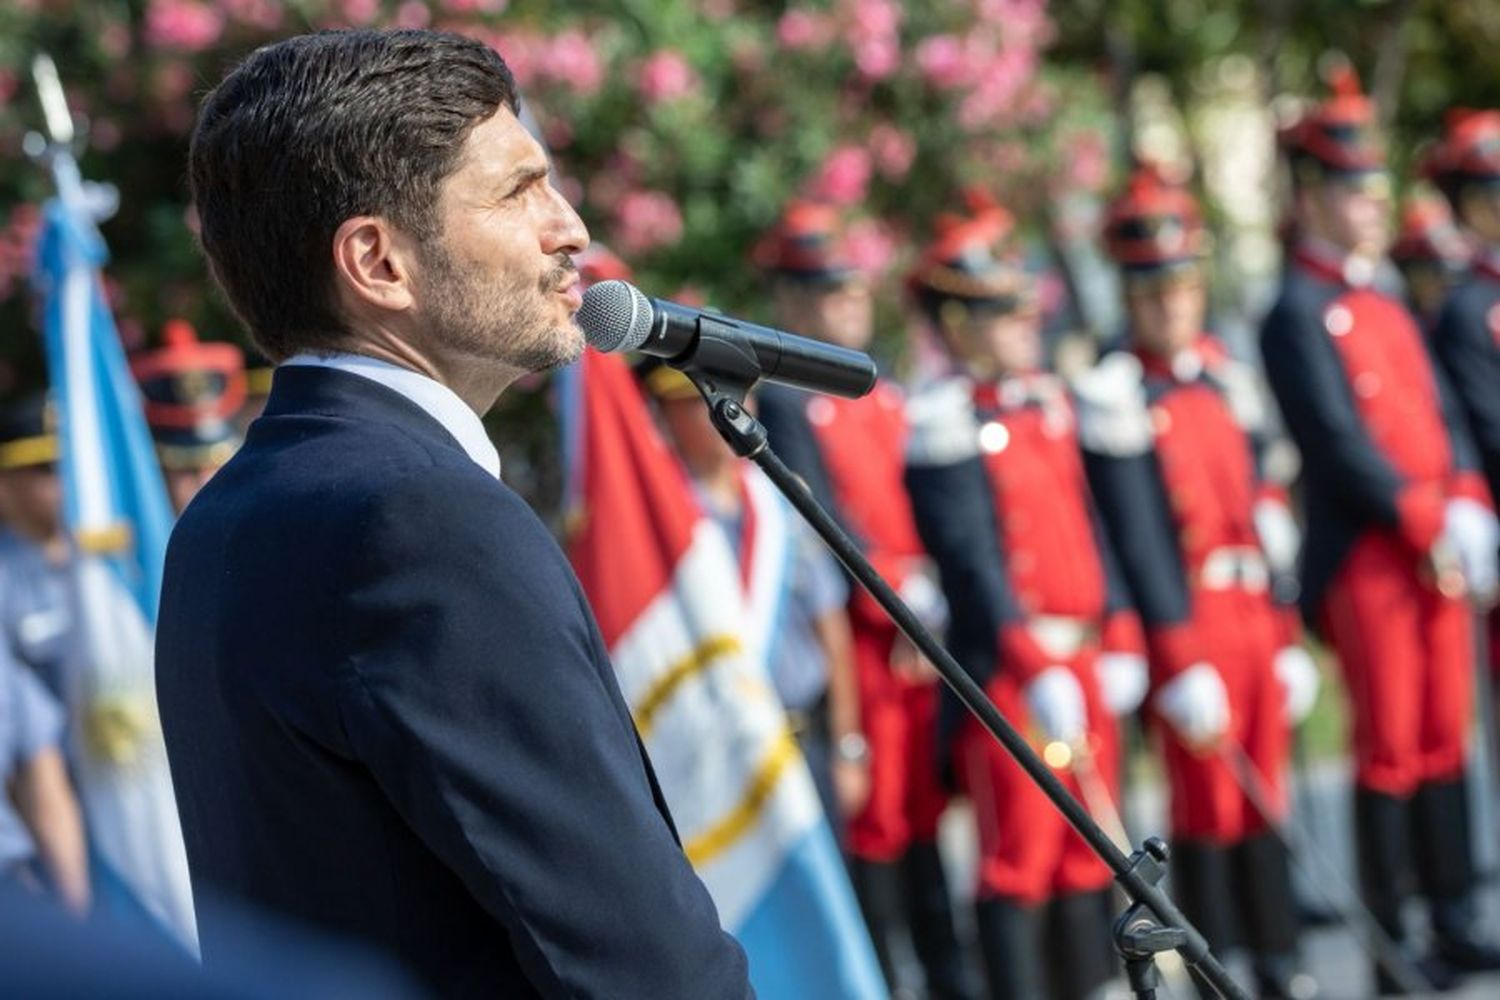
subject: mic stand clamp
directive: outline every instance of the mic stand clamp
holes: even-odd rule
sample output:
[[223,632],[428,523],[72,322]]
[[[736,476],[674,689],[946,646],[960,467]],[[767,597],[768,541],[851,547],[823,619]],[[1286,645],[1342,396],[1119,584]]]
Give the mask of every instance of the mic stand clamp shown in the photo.
[[923,625],[873,567],[852,538],[815,499],[805,483],[783,463],[768,445],[767,431],[743,405],[747,394],[760,378],[758,361],[728,337],[705,351],[701,346],[690,364],[673,364],[695,384],[707,403],[713,425],[738,456],[753,460],[831,549],[833,553],[922,652],[977,720],[1009,753],[1114,873],[1116,883],[1133,903],[1116,923],[1113,938],[1126,968],[1132,990],[1140,1000],[1155,1000],[1158,977],[1154,956],[1172,949],[1182,955],[1193,977],[1229,1000],[1248,1000],[1248,995],[1229,975],[1202,938],[1159,886],[1169,854],[1166,842],[1153,836],[1127,858],[1063,785],[969,675]]
[[[1187,933],[1180,928],[1164,926],[1144,904],[1135,901],[1116,921],[1113,931],[1115,946],[1123,961],[1132,993],[1140,1000],[1155,1000],[1160,978],[1155,959],[1157,954],[1176,950],[1187,944]],[[1129,859],[1130,869],[1149,885],[1158,885],[1165,872],[1164,865],[1170,856],[1167,844],[1157,836],[1145,840],[1143,849],[1133,852]]]

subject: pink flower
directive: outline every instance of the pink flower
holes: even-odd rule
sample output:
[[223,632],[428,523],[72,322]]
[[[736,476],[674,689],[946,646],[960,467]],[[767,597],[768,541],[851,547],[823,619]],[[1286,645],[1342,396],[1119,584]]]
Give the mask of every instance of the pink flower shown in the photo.
[[894,74],[899,67],[901,56],[899,42],[893,37],[882,37],[861,40],[854,48],[854,57],[856,66],[865,78],[872,81],[882,80]]
[[395,27],[405,29],[419,29],[427,27],[431,20],[431,12],[424,0],[406,0],[397,7],[393,23]]
[[877,277],[888,270],[896,257],[898,242],[887,226],[877,220],[861,219],[850,224],[844,236],[844,249],[855,268],[871,276]]
[[978,7],[979,18],[986,23],[1001,26],[1007,44],[1036,48],[1046,45],[1056,32],[1046,12],[1046,0],[980,0]]
[[852,205],[864,199],[870,178],[872,167],[870,154],[863,148],[850,145],[835,149],[815,174],[809,185],[808,194],[813,198],[826,200],[839,205]]
[[379,13],[379,0],[341,0],[340,7],[343,19],[350,25],[357,27],[368,25],[374,20]]
[[445,11],[455,14],[466,14],[485,13],[494,14],[503,12],[508,5],[507,0],[441,0],[441,5]]
[[697,75],[682,55],[672,50],[663,49],[650,56],[640,68],[637,75],[637,85],[643,97],[650,103],[658,103],[682,98],[696,91],[699,85]]
[[570,122],[561,118],[551,118],[541,127],[548,149],[554,151],[565,149],[572,144],[574,137],[574,131]]
[[224,19],[220,12],[194,0],[152,0],[147,10],[144,36],[148,45],[158,48],[194,53],[207,49],[218,41],[224,29]]
[[786,11],[778,21],[776,30],[777,40],[781,47],[795,51],[810,51],[823,49],[832,41],[834,29],[830,20],[823,14],[799,8],[793,8]]
[[1068,186],[1088,191],[1097,191],[1105,185],[1109,175],[1109,164],[1108,147],[1104,137],[1097,130],[1076,134],[1067,144],[1067,166]]
[[735,0],[703,0],[700,4],[700,11],[708,20],[716,22],[723,22],[733,18],[736,14]]
[[553,38],[547,48],[545,57],[538,67],[548,78],[571,87],[580,94],[586,95],[595,92],[602,82],[604,74],[603,66],[592,43],[584,33],[575,29],[569,29]]
[[916,155],[916,144],[909,134],[892,125],[883,123],[873,127],[869,133],[868,145],[875,167],[882,176],[892,181],[899,181],[907,174]]
[[668,195],[658,191],[633,190],[623,196],[616,207],[613,245],[626,256],[633,256],[676,243],[682,236],[683,222],[677,203]]
[[1034,74],[1036,62],[1035,50],[1022,48],[1005,48],[982,70],[975,88],[960,104],[958,114],[959,124],[967,130],[974,131],[994,123],[1001,118],[1017,111],[1016,103],[1018,96]]
[[845,5],[854,32],[867,36],[884,35],[895,35],[902,20],[902,8],[892,0],[853,0]]
[[962,42],[955,36],[948,34],[929,36],[918,44],[915,51],[915,59],[921,75],[930,85],[945,89],[965,85],[972,77],[972,70]]
[[615,208],[626,194],[634,187],[640,174],[640,161],[624,151],[615,151],[605,162],[602,169],[593,171],[589,179],[587,191],[589,201],[597,208],[608,210]]
[[511,71],[519,87],[526,89],[537,79],[541,68],[545,63],[550,46],[547,40],[528,32],[516,32],[507,34],[497,34],[490,39],[491,47],[497,51]]
[[218,0],[218,6],[232,20],[265,31],[271,31],[280,27],[284,13],[280,0]]

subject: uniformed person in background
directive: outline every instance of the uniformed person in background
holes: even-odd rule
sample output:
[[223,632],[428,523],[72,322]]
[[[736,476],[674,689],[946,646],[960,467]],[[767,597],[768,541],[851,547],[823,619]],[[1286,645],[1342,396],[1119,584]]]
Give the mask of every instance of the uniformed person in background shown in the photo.
[[1433,347],[1462,403],[1483,464],[1492,499],[1500,498],[1500,110],[1454,112],[1446,133],[1427,161],[1426,170],[1451,203],[1456,220],[1474,242],[1474,260],[1465,280],[1451,293],[1433,331]]
[[[1041,317],[1032,280],[1008,250],[1012,221],[1002,207],[981,203],[971,215],[945,217],[908,283],[918,312],[952,359],[953,374],[914,398],[908,408],[912,429],[907,478],[922,539],[938,564],[952,615],[949,648],[1099,822],[1118,830],[1119,738],[1114,716],[1136,709],[1147,683],[1142,634],[1095,514],[1078,448],[1073,404],[1063,381],[1042,369]],[[945,700],[943,718],[954,722],[953,777],[971,801],[980,843],[975,920],[992,998],[1092,997],[1114,974],[1112,873],[994,738]]]
[[747,638],[752,648],[765,649],[767,670],[811,773],[832,828],[842,831],[845,819],[862,809],[869,793],[868,763],[834,758],[833,747],[850,735],[862,739],[850,624],[846,608],[850,589],[835,559],[812,530],[753,464],[736,456],[715,429],[702,396],[686,375],[651,358],[636,369],[705,514],[721,529],[739,567],[749,623],[763,625],[769,634]]
[[1472,257],[1470,245],[1454,222],[1446,201],[1428,194],[1417,194],[1408,201],[1402,213],[1400,227],[1388,256],[1400,271],[1405,285],[1407,304],[1426,332],[1430,333],[1451,290],[1465,279]]
[[16,883],[30,889],[44,888],[79,916],[89,909],[90,891],[86,843],[79,806],[68,773],[64,750],[67,716],[58,692],[63,684],[51,651],[61,642],[72,617],[50,604],[66,595],[51,588],[48,561],[70,557],[60,526],[61,492],[57,472],[58,440],[45,396],[37,392],[0,405],[0,551],[0,781],[0,883]]
[[246,400],[246,383],[243,354],[238,347],[228,343],[199,341],[191,325],[179,318],[165,323],[162,347],[136,353],[131,360],[131,371],[139,383],[144,399],[146,417],[175,510],[180,513],[209,478],[232,457],[242,440],[235,420]]
[[1291,728],[1311,710],[1318,683],[1317,669],[1301,646],[1295,612],[1275,603],[1272,584],[1280,567],[1296,559],[1296,530],[1284,498],[1261,474],[1265,409],[1254,373],[1206,332],[1208,236],[1194,198],[1149,167],[1137,170],[1107,215],[1105,247],[1120,269],[1128,321],[1127,348],[1107,355],[1078,381],[1081,438],[1090,479],[1146,633],[1151,672],[1150,714],[1158,724],[1171,796],[1172,891],[1181,906],[1216,950],[1247,946],[1262,997],[1313,996],[1317,985],[1300,970],[1298,920],[1286,853],[1273,828],[1287,810],[1285,779]]
[[[935,998],[970,997],[974,991],[957,936],[936,833],[947,799],[937,775],[935,730],[938,696],[936,673],[867,593],[854,587],[849,605],[864,739],[836,743],[835,757],[855,762],[868,754],[871,790],[865,806],[849,822],[846,837],[854,885],[886,977],[895,990],[900,979],[893,962],[892,940],[908,931],[924,970],[928,994]],[[778,453],[855,536],[878,572],[933,626],[942,626],[947,613],[921,544],[903,484],[906,429],[901,393],[883,380],[867,397],[849,400],[768,387],[758,395],[760,416]],[[873,301],[869,281],[851,262],[842,243],[842,221],[832,205],[801,201],[788,205],[781,219],[755,250],[754,259],[770,278],[775,323],[784,329],[858,350],[867,349],[873,333]]]
[[[1282,136],[1291,176],[1291,215],[1296,221],[1281,295],[1263,323],[1261,345],[1267,376],[1303,458],[1307,539],[1302,562],[1303,611],[1330,642],[1341,664],[1351,705],[1356,776],[1354,825],[1364,901],[1390,938],[1408,942],[1402,919],[1410,863],[1429,906],[1434,950],[1419,963],[1434,987],[1446,987],[1459,971],[1500,968],[1500,952],[1475,936],[1472,905],[1474,877],[1465,784],[1474,660],[1466,590],[1494,578],[1495,528],[1467,432],[1410,312],[1372,284],[1387,244],[1390,182],[1374,127],[1374,109],[1349,70],[1334,80],[1334,95],[1299,118]],[[1385,970],[1376,970],[1382,992],[1400,991]]]

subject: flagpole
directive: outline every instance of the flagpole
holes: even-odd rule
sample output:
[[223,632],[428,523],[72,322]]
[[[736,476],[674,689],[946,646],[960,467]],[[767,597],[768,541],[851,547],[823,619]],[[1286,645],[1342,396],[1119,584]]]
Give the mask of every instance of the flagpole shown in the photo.
[[57,196],[45,208],[46,223],[34,279],[43,305],[44,331],[53,394],[60,410],[65,519],[75,555],[70,570],[77,613],[75,631],[81,650],[76,696],[70,699],[72,767],[87,821],[96,900],[121,913],[146,918],[196,953],[196,931],[186,858],[155,707],[152,641],[165,541],[172,517],[135,388],[104,296],[98,269],[106,255],[96,223],[109,203],[84,183],[72,146],[78,137],[54,62],[42,52],[33,59],[32,72],[47,134],[28,133],[25,152],[51,170]]
[[1115,922],[1114,939],[1125,965],[1132,990],[1142,1000],[1154,999],[1159,980],[1154,958],[1162,952],[1177,950],[1192,971],[1228,1000],[1248,1000],[1248,996],[1211,952],[1206,941],[1159,886],[1169,855],[1167,844],[1158,837],[1147,838],[1142,848],[1126,856],[980,688],[874,568],[853,539],[818,502],[805,482],[788,468],[769,445],[766,430],[742,404],[760,371],[702,371],[682,366],[707,402],[714,426],[737,455],[755,462],[822,538],[832,552],[930,662],[971,713],[1021,766],[1086,842],[1111,867],[1117,883],[1134,904]]

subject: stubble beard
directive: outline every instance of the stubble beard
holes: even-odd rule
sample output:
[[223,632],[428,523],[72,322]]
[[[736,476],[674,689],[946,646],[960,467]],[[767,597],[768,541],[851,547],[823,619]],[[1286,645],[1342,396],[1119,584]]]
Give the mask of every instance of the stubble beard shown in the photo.
[[514,277],[502,285],[486,279],[476,268],[462,266],[442,246],[431,243],[424,246],[422,264],[430,335],[448,347],[469,356],[491,360],[521,372],[545,372],[571,363],[581,355],[585,343],[581,331],[571,322],[558,326],[547,300],[576,269],[568,255],[559,254],[555,265],[533,284]]

